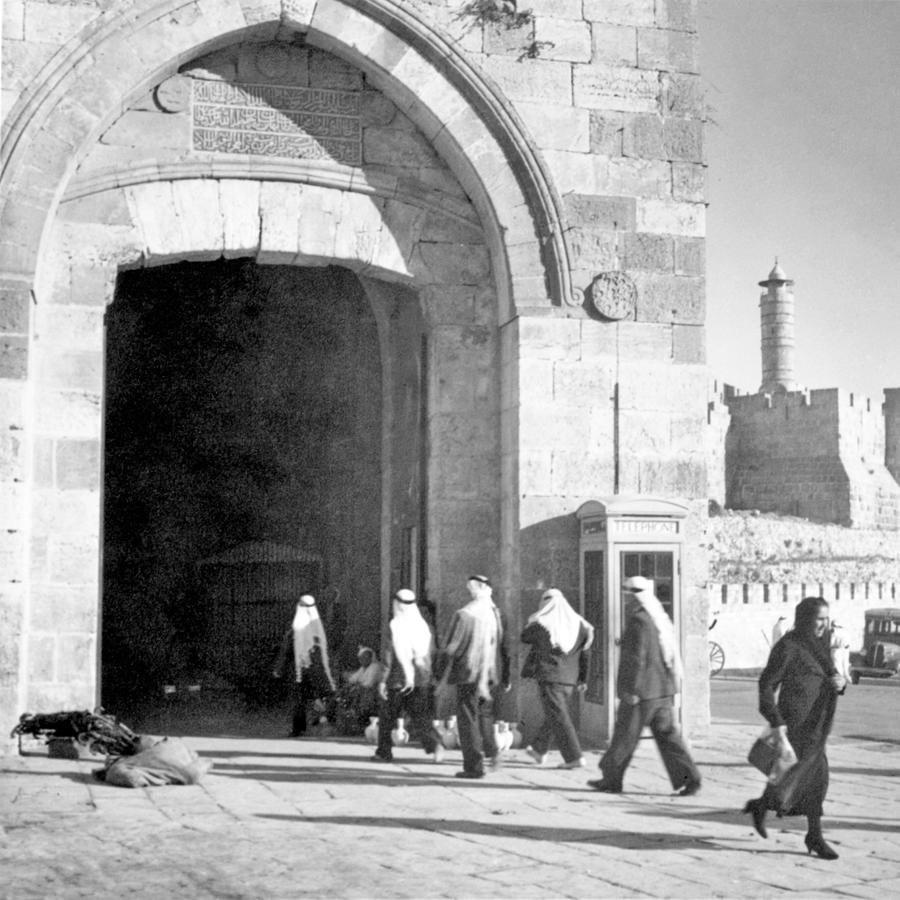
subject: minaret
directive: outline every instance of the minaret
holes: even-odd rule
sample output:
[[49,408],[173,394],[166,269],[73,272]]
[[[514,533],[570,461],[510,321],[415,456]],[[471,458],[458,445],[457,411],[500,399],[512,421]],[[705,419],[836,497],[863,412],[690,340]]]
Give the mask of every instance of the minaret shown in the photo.
[[794,297],[791,288],[794,282],[785,275],[776,258],[774,266],[766,280],[758,283],[767,290],[760,295],[761,328],[762,381],[759,393],[772,393],[780,391],[792,391],[797,389],[794,371]]

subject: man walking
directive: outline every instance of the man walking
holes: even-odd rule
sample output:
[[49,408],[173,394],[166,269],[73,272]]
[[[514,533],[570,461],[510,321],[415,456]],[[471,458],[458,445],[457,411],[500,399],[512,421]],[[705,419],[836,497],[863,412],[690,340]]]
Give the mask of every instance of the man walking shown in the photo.
[[485,757],[495,764],[499,763],[499,753],[493,733],[495,697],[499,690],[509,690],[509,672],[510,664],[505,627],[500,611],[493,602],[490,582],[484,575],[471,575],[467,581],[466,586],[472,600],[454,614],[443,650],[438,659],[437,675],[447,674],[447,683],[456,686],[457,717],[460,747],[463,755],[463,771],[455,773],[458,778],[479,779],[485,776]]
[[674,789],[681,797],[696,794],[700,789],[701,777],[677,726],[674,713],[674,695],[680,691],[682,671],[673,624],[655,594],[651,580],[637,576],[625,580],[627,624],[622,639],[617,681],[618,710],[612,740],[600,763],[602,779],[587,782],[593,789],[607,793],[621,793],[624,776],[644,727],[649,726]]

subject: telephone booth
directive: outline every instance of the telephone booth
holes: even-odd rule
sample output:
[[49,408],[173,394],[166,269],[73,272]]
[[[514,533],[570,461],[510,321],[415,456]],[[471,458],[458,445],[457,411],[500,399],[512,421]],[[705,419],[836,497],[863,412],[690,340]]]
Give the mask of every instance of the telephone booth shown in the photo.
[[647,497],[613,497],[585,502],[576,512],[580,526],[580,583],[582,614],[595,628],[595,638],[590,651],[590,664],[587,689],[581,700],[580,731],[587,742],[603,744],[611,738],[616,708],[615,680],[618,666],[618,652],[625,616],[622,584],[627,578],[640,575],[653,581],[656,594],[674,622],[677,640],[681,643],[681,563],[687,506],[675,500]]

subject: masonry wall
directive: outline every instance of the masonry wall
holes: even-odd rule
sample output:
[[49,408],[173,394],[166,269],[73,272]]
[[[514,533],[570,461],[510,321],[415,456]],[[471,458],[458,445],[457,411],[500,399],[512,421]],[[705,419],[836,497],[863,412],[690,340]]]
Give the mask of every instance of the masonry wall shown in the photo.
[[879,409],[874,409],[870,400],[839,389],[733,396],[727,401],[731,419],[726,441],[726,505],[733,509],[757,509],[859,527],[900,528],[900,488],[885,468],[884,425]]
[[[492,22],[464,2],[342,3],[337,0],[234,0],[180,7],[148,2],[64,5],[16,0],[4,5],[5,109],[36,117],[20,146],[34,149],[19,165],[14,200],[3,212],[0,277],[6,278],[1,407],[24,431],[4,469],[11,573],[36,565],[29,587],[6,586],[13,638],[6,646],[12,673],[27,665],[21,651],[43,606],[31,604],[50,564],[28,549],[42,540],[79,547],[81,562],[61,587],[87,637],[97,613],[95,552],[99,534],[97,471],[89,466],[75,489],[60,481],[37,501],[29,475],[39,438],[65,461],[66,441],[79,440],[99,459],[103,309],[121,266],[246,255],[263,264],[345,264],[366,277],[409,285],[419,296],[429,340],[429,589],[451,608],[463,600],[462,581],[473,566],[499,573],[498,596],[516,628],[543,584],[558,578],[573,589],[571,513],[585,500],[618,492],[685,497],[691,504],[684,578],[689,726],[701,730],[707,720],[705,555],[699,547],[706,510],[704,296],[705,163],[702,136],[705,111],[697,65],[696,4],[691,0],[533,0],[529,16]],[[361,161],[284,160],[187,147],[187,109],[177,107],[183,90],[249,73],[282,83],[285,52],[308,87],[336,86],[362,95]],[[61,102],[48,105],[27,89],[47,76],[50,56],[78,34],[60,60],[86,47],[78,78],[54,70]],[[74,664],[81,682],[56,680],[47,701],[88,703],[93,681],[87,662]],[[25,702],[27,677],[8,677],[5,711]],[[254,48],[224,48],[224,34]]]
[[771,646],[773,629],[780,618],[786,627],[792,627],[795,607],[805,596],[821,596],[828,602],[830,618],[843,629],[854,651],[862,648],[865,610],[877,607],[900,607],[900,582],[809,582],[774,584],[749,583],[739,584],[719,584],[712,582],[708,585],[710,623],[715,622],[708,638],[721,646],[725,655],[725,670],[758,670],[765,666]]

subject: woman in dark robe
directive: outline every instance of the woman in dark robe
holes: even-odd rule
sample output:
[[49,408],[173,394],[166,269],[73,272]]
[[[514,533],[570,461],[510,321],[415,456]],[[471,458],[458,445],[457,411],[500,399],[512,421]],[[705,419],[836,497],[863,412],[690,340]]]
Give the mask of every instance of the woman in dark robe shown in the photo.
[[808,851],[824,859],[835,859],[839,856],[827,843],[822,835],[821,822],[829,778],[826,744],[834,716],[838,694],[843,692],[846,682],[837,672],[831,659],[828,636],[828,604],[820,597],[806,597],[796,607],[794,628],[775,644],[759,680],[759,710],[770,725],[786,737],[796,754],[798,761],[777,785],[769,784],[760,798],[748,802],[743,811],[752,815],[754,827],[763,838],[767,837],[765,818],[768,810],[774,810],[780,815],[806,815],[809,829],[804,840]]

